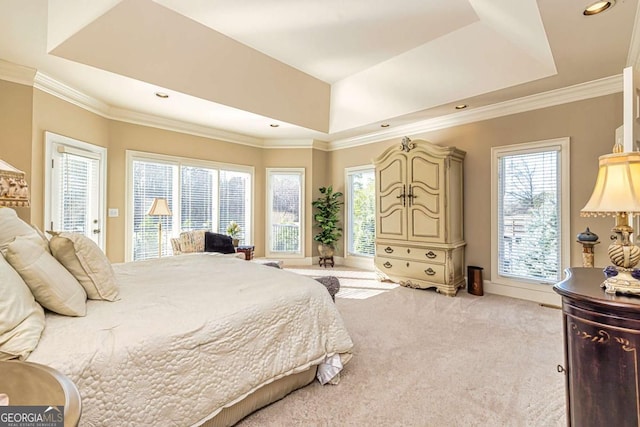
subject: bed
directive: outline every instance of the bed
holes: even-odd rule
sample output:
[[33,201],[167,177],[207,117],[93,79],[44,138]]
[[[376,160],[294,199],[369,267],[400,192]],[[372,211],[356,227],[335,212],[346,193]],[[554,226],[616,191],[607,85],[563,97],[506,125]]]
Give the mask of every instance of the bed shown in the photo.
[[340,368],[351,358],[352,341],[332,300],[324,286],[311,278],[231,257],[207,253],[200,253],[113,265],[114,278],[118,286],[118,294],[114,301],[86,300],[86,315],[73,317],[46,311],[44,328],[35,347],[25,359],[54,368],[66,375],[77,385],[82,398],[82,415],[80,425],[161,425],[174,426],[205,425],[231,425],[248,414],[319,377],[325,382],[338,382]]

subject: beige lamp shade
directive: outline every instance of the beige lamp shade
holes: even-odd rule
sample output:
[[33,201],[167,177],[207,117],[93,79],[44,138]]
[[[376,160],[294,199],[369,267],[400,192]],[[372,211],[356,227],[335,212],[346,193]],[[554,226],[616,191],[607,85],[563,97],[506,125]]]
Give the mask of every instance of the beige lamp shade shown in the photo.
[[595,186],[591,197],[587,203],[581,211],[581,216],[615,216],[617,212],[640,213],[640,152],[629,152],[604,155],[599,157],[599,170]]
[[29,207],[29,191],[24,172],[17,169],[4,161],[0,160],[0,206],[17,207]]
[[170,210],[166,199],[162,198],[155,198],[152,205],[147,214],[151,216],[172,216],[171,210]]

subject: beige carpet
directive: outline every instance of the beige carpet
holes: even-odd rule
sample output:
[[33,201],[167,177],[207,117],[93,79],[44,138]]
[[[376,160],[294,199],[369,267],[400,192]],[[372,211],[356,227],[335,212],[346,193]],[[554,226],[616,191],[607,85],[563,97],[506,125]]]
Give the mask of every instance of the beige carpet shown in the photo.
[[335,386],[321,386],[316,382],[253,414],[239,423],[241,427],[269,426],[565,426],[564,376],[556,371],[557,364],[563,364],[562,321],[560,310],[540,306],[534,303],[486,294],[480,298],[461,291],[455,299],[428,291],[391,286],[368,298],[341,298],[339,293],[336,302],[355,343],[353,360],[343,370],[341,383]]

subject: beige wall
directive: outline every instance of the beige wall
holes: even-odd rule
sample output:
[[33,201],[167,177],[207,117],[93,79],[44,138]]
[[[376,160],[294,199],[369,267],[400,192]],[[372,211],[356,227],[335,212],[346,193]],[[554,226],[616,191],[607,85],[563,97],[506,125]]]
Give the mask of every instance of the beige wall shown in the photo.
[[[107,219],[107,254],[113,262],[124,261],[126,200],[125,171],[125,153],[127,149],[253,166],[255,170],[255,199],[254,240],[257,256],[263,255],[265,235],[265,167],[304,167],[306,171],[305,236],[305,252],[307,256],[316,255],[313,237],[311,201],[317,197],[319,187],[332,184],[336,191],[344,191],[344,168],[369,164],[386,148],[399,143],[400,138],[363,146],[329,152],[312,149],[262,149],[116,121],[109,120],[31,87],[0,80],[0,158],[27,172],[32,192],[32,209],[19,209],[19,215],[42,227],[44,211],[44,130],[53,132],[108,148],[108,207],[120,209],[120,217]],[[466,151],[465,168],[465,231],[467,264],[484,266],[486,279],[490,277],[490,147],[562,137],[571,137],[571,239],[588,226],[601,237],[602,244],[596,246],[596,265],[607,265],[606,243],[612,224],[612,219],[580,218],[579,213],[591,193],[597,171],[597,156],[610,153],[614,140],[614,131],[622,122],[622,94],[611,95],[417,135],[409,135],[415,139],[425,139],[441,145],[453,145]],[[571,265],[581,265],[581,247],[576,243],[571,245]]]
[[[0,80],[0,159],[25,172],[28,182],[31,187],[32,155],[32,144],[31,129],[32,125],[33,93],[32,87]],[[15,208],[18,215],[26,221],[30,221],[32,208]]]
[[[610,153],[614,142],[615,129],[622,124],[622,94],[616,94],[592,99],[474,123],[417,135],[409,135],[413,139],[424,139],[440,145],[455,146],[467,152],[464,165],[465,203],[465,238],[467,242],[466,257],[467,264],[480,266],[485,269],[485,279],[489,279],[491,272],[490,234],[491,204],[491,147],[563,137],[570,137],[570,175],[571,261],[571,266],[581,266],[581,245],[574,243],[574,237],[588,226],[599,236],[602,243],[596,246],[596,264],[602,266],[607,264],[606,244],[613,222],[612,218],[580,218],[579,213],[591,194],[598,169],[598,156]],[[384,142],[332,152],[330,158],[333,184],[339,191],[344,191],[344,168],[367,164],[391,145],[399,144],[401,137]]]
[[33,115],[32,144],[32,171],[30,183],[32,189],[31,198],[32,209],[30,221],[45,230],[50,228],[44,224],[44,203],[45,185],[44,181],[45,141],[45,131],[61,135],[103,147],[109,147],[109,120],[45,92],[35,89],[33,93]]

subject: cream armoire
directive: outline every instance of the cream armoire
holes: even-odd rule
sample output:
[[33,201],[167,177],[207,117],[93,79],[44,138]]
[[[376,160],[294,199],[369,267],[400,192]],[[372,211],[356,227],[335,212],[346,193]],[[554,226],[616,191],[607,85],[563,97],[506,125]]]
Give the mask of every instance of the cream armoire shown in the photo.
[[402,143],[388,149],[374,161],[376,173],[376,243],[375,266],[380,279],[390,279],[404,286],[415,288],[433,288],[449,296],[455,296],[458,289],[464,285],[464,250],[465,244],[463,230],[463,163],[465,152],[455,148],[435,145],[427,141],[414,140],[404,137]]

